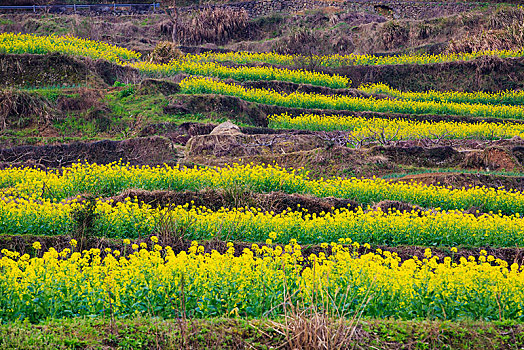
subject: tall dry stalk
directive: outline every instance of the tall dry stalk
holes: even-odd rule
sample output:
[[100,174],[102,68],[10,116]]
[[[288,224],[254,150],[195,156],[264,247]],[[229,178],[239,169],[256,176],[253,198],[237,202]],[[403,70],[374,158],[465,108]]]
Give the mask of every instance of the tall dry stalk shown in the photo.
[[[306,290],[294,305],[285,286],[284,291],[284,322],[272,322],[276,330],[285,337],[286,341],[282,347],[293,350],[297,349],[311,350],[324,349],[328,350],[339,349],[347,349],[357,335],[359,321],[366,307],[373,297],[371,290],[375,281],[373,281],[363,298],[362,302],[353,314],[347,315],[341,306],[346,305],[349,297],[352,293],[350,284],[345,290],[337,289],[332,295],[319,278],[310,295]],[[341,299],[339,293],[344,293]],[[337,304],[336,299],[342,300]],[[315,277],[316,270],[312,270]],[[329,275],[327,279],[329,285]]]

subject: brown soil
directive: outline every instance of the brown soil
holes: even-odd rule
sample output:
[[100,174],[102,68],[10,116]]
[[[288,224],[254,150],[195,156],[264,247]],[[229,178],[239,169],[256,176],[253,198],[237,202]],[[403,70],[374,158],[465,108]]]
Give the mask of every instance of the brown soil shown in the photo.
[[26,54],[22,55],[0,54],[0,85],[5,86],[43,86],[74,85],[85,84],[87,80],[93,85],[98,86],[104,84],[101,79],[92,75],[87,65],[78,59],[58,54],[42,55],[34,55]]
[[[137,138],[123,141],[111,141],[107,140],[89,143],[78,143],[37,146],[21,146],[0,148],[0,164],[5,167],[9,164],[17,166],[27,165],[47,168],[66,166],[81,159],[102,164],[120,160],[134,164],[173,164],[178,163],[221,166],[235,162],[245,163],[270,164],[276,163],[282,166],[307,169],[313,177],[328,176],[369,177],[401,172],[400,165],[429,168],[456,168],[498,171],[522,171],[522,162],[524,158],[524,149],[521,140],[505,140],[494,142],[475,142],[476,149],[462,149],[449,146],[426,147],[416,146],[417,140],[400,142],[398,146],[375,146],[371,144],[359,149],[348,148],[340,145],[345,144],[343,134],[338,132],[317,132],[290,130],[274,130],[266,128],[246,127],[241,128],[243,135],[209,135],[216,125],[212,124],[186,123],[179,125],[170,122],[146,126],[139,135],[159,134],[163,136]],[[73,98],[62,102],[68,108],[77,108],[76,104],[85,104],[86,100]],[[184,159],[180,147],[175,144],[186,145]],[[472,140],[466,140],[464,146],[471,146]]]
[[[502,147],[511,150],[511,153],[515,156],[519,163],[524,163],[524,140],[517,136],[510,139],[493,140],[457,139],[444,139],[440,140],[424,139],[415,139],[409,140],[391,141],[392,146],[405,148],[420,147],[425,148],[452,147],[457,150],[483,150],[490,147]],[[139,132],[139,136],[148,136],[157,134],[167,137],[180,144],[185,145],[192,136],[207,135],[219,124],[209,123],[186,122],[181,124],[170,122],[162,122],[164,123],[148,124]],[[302,135],[314,135],[326,141],[327,145],[333,144],[339,144],[343,141],[343,137],[349,134],[348,132],[338,131],[329,132],[289,129],[276,129],[265,127],[240,127],[241,132],[247,135],[275,135],[279,134]],[[366,147],[380,146],[379,142],[370,142]]]
[[[63,113],[71,112],[76,111],[84,111],[99,108],[103,108],[103,104],[101,101],[104,96],[105,90],[86,88],[79,88],[77,89],[63,90],[64,95],[59,96],[56,101],[56,108],[58,112]],[[72,96],[65,95],[70,92]]]
[[373,155],[379,155],[384,156],[394,163],[398,164],[411,165],[419,167],[453,167],[458,165],[465,159],[463,154],[448,146],[427,148],[421,147],[410,147],[378,146],[371,149],[370,153]]
[[215,166],[222,166],[233,163],[246,164],[252,163],[259,164],[277,164],[282,167],[289,168],[303,168],[309,171],[309,176],[313,178],[336,176],[353,177],[370,177],[374,175],[396,173],[402,170],[397,165],[389,161],[386,157],[380,156],[369,156],[365,150],[356,150],[345,147],[332,147],[330,148],[319,148],[308,151],[302,151],[290,153],[274,153],[262,154],[254,156],[247,156],[242,158],[234,157],[222,157],[218,158],[197,156],[195,157],[190,156],[186,157],[186,161],[196,164]]
[[[34,255],[33,242],[40,241],[42,248],[40,254],[52,247],[59,251],[71,247],[69,243],[72,237],[64,235],[58,236],[0,235],[0,249],[7,249],[24,254]],[[454,254],[447,248],[431,247],[432,255],[439,257],[441,262],[445,257],[452,257],[454,262],[458,262],[460,257],[479,256],[481,250],[485,250],[487,254],[506,261],[510,264],[515,263],[524,264],[524,249],[512,247],[498,248],[485,247],[473,248],[458,248],[458,252]],[[86,249],[99,248],[104,256],[104,248],[118,249],[121,253],[131,253],[131,247],[123,244],[121,239],[90,237],[79,243],[78,249]],[[399,246],[395,247],[383,246],[371,246],[370,250],[363,247],[358,248],[360,254],[374,252],[378,249],[397,254],[403,261],[417,256],[420,260],[424,259],[425,247],[415,246]],[[192,241],[171,236],[165,238],[159,235],[159,244],[163,246],[170,245],[176,253],[189,250]],[[212,240],[198,243],[204,247],[206,253],[215,250],[224,254],[228,248],[226,241]],[[303,257],[308,257],[312,254],[318,254],[323,251],[328,257],[331,253],[331,247],[324,249],[317,245],[311,245],[303,244],[301,249]],[[249,242],[233,242],[236,256],[240,255],[245,247],[250,249],[253,243]],[[150,245],[151,241],[146,237],[139,239],[132,239],[132,243],[146,242]],[[264,243],[259,243],[259,246],[264,246]]]
[[506,189],[512,189],[520,191],[524,191],[524,177],[478,174],[456,173],[424,173],[422,174],[407,175],[401,178],[390,180],[393,182],[416,182],[428,185],[451,186],[454,188],[465,188],[479,186],[484,186],[494,188],[504,187]]
[[[303,135],[277,134],[275,135],[232,136],[196,136],[191,138],[187,144],[185,161],[203,165],[221,166],[235,162],[246,164],[253,162],[257,164],[279,164],[280,166],[297,168],[302,167],[310,171],[312,177],[328,176],[361,177],[382,176],[400,171],[399,165],[427,168],[457,168],[488,171],[523,171],[523,167],[517,159],[517,155],[521,158],[520,148],[514,147],[503,148],[499,146],[478,150],[458,150],[449,146],[428,147],[412,146],[377,146],[370,148],[355,149],[337,146],[328,138],[315,134]],[[263,144],[262,140],[274,142],[271,146]]]
[[[511,171],[517,171],[523,168],[515,156],[510,150],[500,147],[490,147],[480,151],[473,151],[466,156],[462,165],[463,168],[480,169],[488,171],[500,170]],[[519,156],[522,153],[518,152]]]
[[[194,136],[209,135],[211,131],[219,124],[207,123],[187,122],[180,124],[169,122],[150,124],[146,126],[139,132],[139,136],[161,135],[167,137],[177,144],[186,145],[189,140]],[[281,134],[286,135],[307,135],[324,134],[303,130],[287,130],[275,129],[264,127],[240,127],[240,131],[244,134],[249,135],[277,135]]]
[[166,207],[190,204],[191,207],[200,207],[204,206],[209,209],[218,210],[223,207],[225,208],[254,207],[270,212],[272,211],[276,214],[291,210],[296,211],[307,210],[308,213],[325,213],[332,212],[337,209],[348,208],[352,211],[358,207],[358,203],[352,200],[329,197],[319,198],[310,195],[300,194],[288,194],[280,192],[264,193],[256,193],[243,189],[229,188],[225,190],[205,189],[207,190],[178,192],[172,191],[152,191],[129,189],[117,196],[107,198],[106,201],[113,201],[113,203],[123,202],[128,198],[135,198],[139,201],[150,205],[154,207]]
[[129,162],[133,165],[158,164],[176,164],[179,156],[169,140],[158,136],[143,138],[138,138],[121,141],[114,141],[106,140],[88,143],[79,142],[68,144],[37,146],[19,146],[11,148],[0,149],[0,168],[11,166],[35,166],[45,169],[71,165],[79,160],[84,160],[91,163],[105,164],[121,160],[125,163]]
[[264,154],[284,154],[302,151],[309,151],[314,149],[327,147],[327,142],[315,135],[295,135],[289,134],[282,134],[266,135],[262,134],[256,135],[207,135],[195,136],[190,139],[186,145],[187,153],[190,157],[204,157],[208,156],[215,157],[242,157],[259,155]]
[[137,94],[151,95],[155,94],[160,93],[166,96],[174,94],[180,92],[180,86],[174,82],[166,80],[150,79],[146,79],[140,83],[137,90]]

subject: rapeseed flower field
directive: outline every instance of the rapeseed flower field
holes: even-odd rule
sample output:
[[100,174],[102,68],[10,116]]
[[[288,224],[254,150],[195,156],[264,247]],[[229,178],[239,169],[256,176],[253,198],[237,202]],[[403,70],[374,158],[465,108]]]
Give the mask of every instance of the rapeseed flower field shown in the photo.
[[286,113],[278,115],[272,115],[268,117],[270,127],[284,129],[300,129],[316,131],[351,131],[353,135],[360,138],[373,137],[379,134],[390,140],[422,139],[426,138],[433,139],[439,138],[444,139],[466,139],[495,140],[524,135],[524,124],[508,122],[491,122],[481,121],[474,123],[447,121],[420,121],[398,118],[367,118],[355,116],[304,114],[294,117]]
[[[352,65],[384,65],[407,64],[425,64],[473,60],[482,56],[497,56],[502,58],[509,57],[522,57],[524,54],[524,49],[518,50],[482,50],[469,53],[463,52],[459,53],[437,54],[405,54],[386,56],[378,56],[366,54],[353,54],[343,55],[335,54],[327,56],[312,57],[315,62],[320,62],[323,67],[338,67]],[[293,55],[280,54],[273,52],[267,52],[259,53],[253,52],[241,51],[239,52],[215,53],[209,52],[192,56],[191,59],[197,61],[214,62],[233,62],[239,64],[264,63],[289,66],[295,64],[297,58]]]
[[199,62],[184,58],[178,61],[173,61],[167,64],[158,64],[141,61],[141,54],[137,52],[102,42],[68,36],[39,36],[31,34],[2,33],[0,37],[0,52],[20,54],[26,53],[37,54],[43,54],[55,52],[76,56],[82,56],[94,59],[103,59],[120,65],[132,67],[147,75],[154,76],[170,76],[181,73],[193,75],[235,79],[240,81],[247,80],[277,80],[339,88],[346,88],[351,82],[345,77],[301,70],[267,67],[227,67],[211,62]]
[[[336,308],[339,317],[459,320],[524,320],[524,267],[518,259],[501,260],[492,249],[524,246],[524,192],[503,187],[473,186],[456,187],[345,176],[312,179],[306,170],[263,164],[232,164],[221,167],[191,166],[133,166],[119,162],[102,165],[80,162],[57,169],[5,166],[0,169],[0,235],[43,239],[24,244],[23,251],[0,249],[0,320],[39,322],[46,319],[76,317],[157,317],[178,319],[215,317],[288,318],[289,305],[304,305],[327,315],[327,305]],[[294,117],[287,113],[268,116],[269,128],[321,131],[348,131],[357,138],[368,138],[380,133],[387,139],[457,139],[494,140],[524,135],[523,91],[479,92],[431,91],[400,91],[384,84],[362,85],[358,89],[371,97],[355,91],[339,91],[352,86],[349,77],[295,68],[298,56],[241,52],[190,54],[166,64],[149,63],[140,53],[103,42],[66,36],[4,33],[0,35],[0,53],[61,54],[107,60],[119,66],[133,68],[147,77],[172,77],[180,73],[190,75],[180,83],[182,94],[222,94],[257,103],[292,108],[330,110],[329,114],[304,113]],[[356,205],[314,213],[296,206],[276,213],[253,205],[194,206],[194,202],[156,206],[130,197],[116,201],[113,197],[129,189],[174,191],[220,189],[229,196],[235,190],[258,193],[308,194],[320,199],[331,197],[353,200]],[[482,56],[524,57],[524,49],[434,55],[422,54],[383,56],[349,54],[310,58],[326,68],[360,65],[425,64],[473,60]],[[247,88],[239,84],[246,81],[277,81],[328,87],[329,94],[279,92],[272,89]],[[385,247],[413,246],[450,248],[450,256],[438,258],[429,247],[422,256],[402,258],[384,248],[371,250],[371,245]],[[68,235],[69,248],[45,248],[44,238]],[[122,249],[83,247],[87,239],[121,242]],[[380,201],[396,201],[409,206],[410,210],[380,209]],[[464,121],[417,121],[435,115],[441,120],[450,115]],[[221,242],[225,248],[221,252],[203,247],[207,242]],[[160,233],[167,233],[172,241],[177,240],[184,248],[166,245]],[[456,247],[482,251],[477,254],[458,256]],[[341,110],[355,112],[353,116],[335,115]],[[382,117],[364,117],[358,112],[371,112]],[[313,253],[303,254],[304,247],[312,248]],[[235,251],[240,242],[245,248]]]
[[509,105],[522,106],[524,103],[524,92],[517,90],[498,91],[493,93],[477,91],[475,92],[449,91],[404,92],[397,89],[394,89],[385,84],[367,84],[359,87],[359,90],[372,94],[384,94],[399,99],[417,101],[428,101],[451,102],[460,103],[481,104],[504,105]]
[[[121,238],[138,238],[158,232],[166,221],[184,228],[186,238],[195,240],[226,239],[248,242],[264,242],[272,233],[274,242],[285,243],[292,239],[305,244],[317,244],[349,238],[355,241],[366,242],[373,244],[394,246],[401,245],[446,246],[461,245],[481,247],[488,245],[493,247],[518,246],[524,244],[524,228],[521,215],[483,214],[467,214],[457,210],[444,211],[437,209],[424,211],[414,210],[410,212],[393,210],[386,212],[361,207],[354,211],[343,208],[326,213],[310,214],[305,211],[287,211],[277,214],[252,207],[212,210],[205,207],[193,207],[188,204],[154,209],[146,203],[131,200],[115,203],[98,199],[93,211],[92,230],[102,237]],[[23,199],[7,197],[0,201],[0,232],[11,235],[49,235],[74,234],[77,228],[72,213],[87,205],[77,201],[67,204],[44,200]]]
[[195,242],[188,251],[176,254],[170,246],[162,246],[153,242],[127,245],[125,251],[92,249],[80,252],[75,250],[76,243],[60,252],[52,248],[45,252],[34,249],[38,257],[7,250],[1,250],[0,268],[3,272],[0,277],[0,316],[4,320],[26,320],[35,322],[43,319],[86,316],[104,316],[110,309],[113,316],[126,317],[141,315],[152,315],[168,318],[225,316],[263,317],[284,315],[284,302],[314,304],[320,311],[326,307],[325,300],[338,307],[341,316],[350,316],[361,310],[365,316],[383,318],[392,317],[404,319],[421,318],[452,320],[467,319],[491,320],[506,319],[519,320],[523,318],[524,284],[524,273],[521,266],[497,259],[483,251],[479,257],[470,256],[454,262],[450,256],[440,261],[428,248],[423,259],[410,259],[403,261],[394,253],[387,251],[359,254],[355,250],[358,244],[343,240],[336,243],[324,244],[333,251],[329,256],[322,252],[303,257],[300,246],[294,240],[284,246],[253,246],[237,253],[230,242],[226,253],[221,254],[216,251],[205,253],[204,247]]
[[82,193],[90,193],[100,196],[113,196],[126,189],[135,188],[150,190],[166,190],[177,191],[210,188],[228,188],[239,186],[261,194],[279,190],[286,193],[305,193],[320,197],[350,198],[363,205],[384,200],[393,200],[416,204],[428,208],[440,208],[445,210],[477,208],[486,213],[492,212],[510,215],[524,213],[524,195],[519,191],[508,189],[479,186],[464,188],[456,188],[407,182],[392,182],[379,178],[334,177],[330,178],[310,179],[303,170],[282,168],[277,165],[241,165],[235,164],[221,168],[213,167],[189,168],[178,166],[130,166],[118,163],[104,165],[77,163],[69,167],[47,171],[31,168],[8,168],[0,171],[0,193],[7,197],[14,196],[35,200],[45,199],[55,203]]
[[294,92],[289,94],[280,93],[272,90],[252,88],[246,88],[242,86],[204,78],[186,78],[180,84],[183,92],[190,94],[220,94],[238,97],[251,102],[297,108],[316,109],[346,110],[355,112],[364,111],[391,113],[420,114],[449,115],[468,116],[486,118],[524,119],[524,109],[516,106],[446,102],[428,100],[426,101],[379,99],[371,97],[367,98],[336,95],[327,95],[311,93]]

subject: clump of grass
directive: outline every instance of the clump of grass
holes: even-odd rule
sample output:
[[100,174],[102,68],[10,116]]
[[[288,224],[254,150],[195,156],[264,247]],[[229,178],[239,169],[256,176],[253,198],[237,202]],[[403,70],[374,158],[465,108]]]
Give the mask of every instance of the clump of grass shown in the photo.
[[43,97],[23,91],[20,91],[12,89],[4,89],[0,91],[0,131],[7,129],[8,127],[21,128],[28,127],[30,124],[35,123],[40,125],[45,124],[51,120],[52,110],[48,101]]

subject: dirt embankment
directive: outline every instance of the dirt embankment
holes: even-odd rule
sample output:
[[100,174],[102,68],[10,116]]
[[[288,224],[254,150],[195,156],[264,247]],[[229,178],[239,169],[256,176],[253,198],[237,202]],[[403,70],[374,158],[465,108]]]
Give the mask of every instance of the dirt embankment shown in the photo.
[[416,141],[399,145],[378,145],[374,143],[357,149],[346,147],[347,140],[343,134],[314,132],[296,134],[292,131],[282,132],[274,134],[257,134],[217,135],[203,134],[192,136],[186,143],[186,160],[197,164],[221,166],[233,162],[275,163],[287,167],[303,167],[311,171],[311,176],[361,176],[384,175],[400,171],[400,165],[424,168],[453,168],[489,171],[511,171],[518,172],[524,170],[524,149],[521,138],[482,144],[478,143],[476,149],[455,148],[450,146],[440,146],[426,147],[418,146]]
[[414,91],[440,90],[475,91],[484,91],[493,92],[511,89],[524,89],[524,57],[516,58],[482,57],[471,61],[428,64],[420,65],[414,64],[367,66],[349,66],[333,69],[322,69],[328,73],[334,73],[346,76],[352,81],[352,87],[357,87],[362,84],[373,83],[384,83],[396,89]]
[[19,146],[11,148],[0,149],[0,168],[11,166],[30,166],[39,167],[44,169],[68,166],[81,160],[92,163],[105,164],[121,160],[125,163],[134,165],[176,164],[180,156],[169,140],[163,137],[153,136],[154,137],[138,138],[121,141],[105,140],[87,143],[79,142],[68,144],[37,146]]
[[186,191],[182,192],[166,191],[150,191],[129,189],[117,196],[111,197],[105,200],[111,200],[115,203],[122,202],[127,198],[134,198],[141,202],[148,204],[154,207],[166,207],[190,204],[191,207],[204,207],[214,210],[218,210],[223,207],[225,208],[254,207],[262,209],[264,211],[272,211],[278,214],[288,210],[299,211],[305,210],[311,214],[316,213],[316,214],[332,212],[337,209],[347,208],[354,211],[359,205],[353,200],[329,197],[321,198],[303,194],[288,194],[280,192],[264,193],[257,193],[249,191],[244,188],[228,188],[226,189],[209,189],[198,191]]
[[124,67],[102,60],[93,60],[85,58],[76,58],[60,54],[37,55],[27,54],[20,55],[10,54],[0,54],[0,86],[15,86],[26,87],[72,85],[79,85],[102,86],[113,85],[115,81],[126,82],[136,82],[140,81],[138,71],[128,67]]
[[[295,130],[276,130],[260,127],[241,127],[237,135],[210,135],[216,124],[185,123],[178,125],[171,123],[160,123],[146,126],[139,134],[144,137],[122,141],[106,141],[38,146],[0,147],[0,164],[7,165],[50,167],[67,166],[79,159],[102,164],[120,160],[134,164],[173,164],[177,163],[219,166],[236,162],[245,163],[252,162],[270,164],[276,163],[285,167],[306,168],[313,177],[327,176],[368,177],[373,175],[382,176],[393,173],[401,173],[403,166],[422,168],[452,168],[491,171],[506,171],[521,172],[524,167],[524,140],[517,138],[499,141],[485,142],[471,140],[453,142],[451,146],[446,144],[428,146],[421,140],[392,142],[388,145],[381,145],[377,142],[371,142],[359,148],[347,147],[349,135],[342,132],[318,132]],[[80,101],[73,98],[61,102],[71,106]]]

